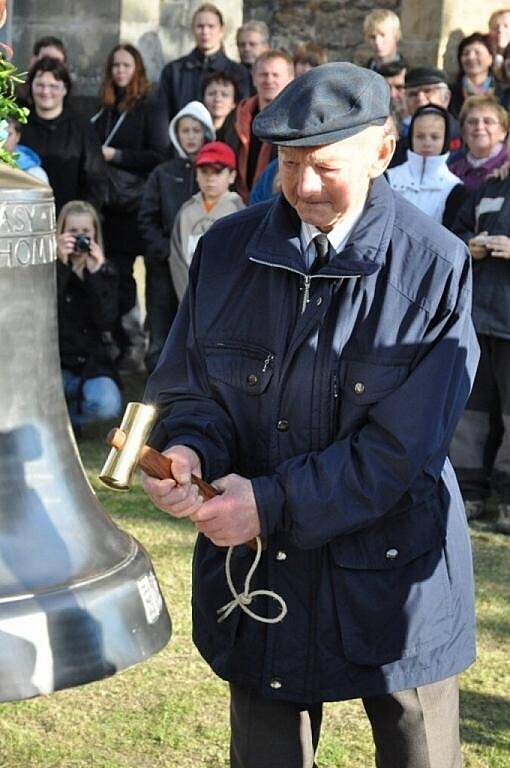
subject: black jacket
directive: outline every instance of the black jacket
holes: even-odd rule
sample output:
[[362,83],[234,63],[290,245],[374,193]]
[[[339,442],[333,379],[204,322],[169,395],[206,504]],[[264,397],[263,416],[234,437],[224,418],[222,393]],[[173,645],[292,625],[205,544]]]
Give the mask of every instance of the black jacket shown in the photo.
[[[510,263],[507,259],[489,256],[481,260],[473,260],[473,322],[478,333],[503,338],[510,340]],[[510,238],[510,177],[504,180],[490,179],[483,183],[464,204],[459,212],[452,228],[454,233],[467,242],[480,232],[486,231],[491,235],[505,235]]]
[[184,158],[176,158],[157,166],[150,175],[145,188],[138,216],[138,226],[146,246],[145,255],[163,261],[167,261],[169,257],[169,249],[170,237],[175,218],[182,204],[198,191],[192,162]]
[[86,200],[100,209],[106,197],[106,168],[97,136],[88,121],[66,106],[60,116],[54,119],[48,120],[39,117],[34,110],[30,115],[27,124],[22,126],[21,143],[36,151],[41,158],[43,168],[47,172],[50,184],[54,192],[57,214],[66,202],[77,199]]
[[110,335],[118,315],[118,278],[114,267],[107,261],[98,272],[91,274],[85,268],[83,281],[74,273],[71,267],[57,260],[57,282],[59,345],[62,368],[71,370],[86,379],[104,375],[119,380],[110,357],[109,347]]
[[241,98],[249,97],[251,80],[249,71],[242,65],[228,58],[222,50],[212,56],[206,56],[196,47],[187,55],[168,63],[162,70],[159,87],[161,100],[167,111],[168,121],[172,119],[178,111],[192,100],[202,100],[202,87],[205,77],[214,72],[222,71],[228,73],[237,83]]
[[[119,151],[119,156],[112,164],[145,177],[160,163],[165,159],[169,142],[167,121],[157,99],[151,95],[141,100],[129,111],[109,145]],[[139,254],[143,252],[143,242],[138,231],[136,215],[131,212],[120,212],[105,206],[104,234],[108,253],[118,252]],[[103,108],[92,118],[95,129],[101,144],[105,142],[120,114],[115,108]]]

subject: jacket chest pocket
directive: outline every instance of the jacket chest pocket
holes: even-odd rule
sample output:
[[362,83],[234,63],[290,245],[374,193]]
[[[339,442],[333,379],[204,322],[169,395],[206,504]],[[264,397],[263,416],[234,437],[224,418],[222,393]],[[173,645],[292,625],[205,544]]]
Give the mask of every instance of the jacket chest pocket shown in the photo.
[[267,471],[269,448],[272,399],[267,396],[273,376],[275,356],[269,349],[239,342],[219,341],[203,344],[203,350],[209,384],[217,401],[221,403],[230,416],[236,432],[237,443],[235,471],[252,477]]
[[386,397],[393,393],[405,380],[408,374],[408,366],[346,360],[341,360],[339,371],[340,390],[339,395],[339,405],[340,417],[338,426],[341,438],[360,428],[367,422],[370,409]]
[[266,348],[238,343],[220,341],[216,342],[203,344],[203,348],[209,380],[239,391],[249,396],[255,396],[263,394],[269,386],[273,373],[274,354]]

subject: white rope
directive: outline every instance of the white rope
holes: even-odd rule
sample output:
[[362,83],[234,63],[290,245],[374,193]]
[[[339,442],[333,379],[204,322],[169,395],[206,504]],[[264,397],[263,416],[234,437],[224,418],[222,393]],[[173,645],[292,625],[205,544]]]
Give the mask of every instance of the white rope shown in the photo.
[[[223,621],[238,607],[254,620],[264,623],[271,624],[280,622],[285,616],[288,610],[285,600],[278,594],[270,590],[261,589],[250,592],[250,584],[254,573],[260,561],[262,550],[262,546],[260,537],[256,537],[257,551],[253,562],[249,570],[245,580],[243,592],[238,593],[233,583],[230,568],[230,563],[232,552],[235,547],[229,547],[226,558],[225,565],[225,572],[228,585],[231,593],[234,599],[216,611],[219,615],[218,620],[218,624]],[[275,618],[270,618],[258,615],[248,608],[254,598],[263,595],[268,596],[280,604],[281,608],[280,612]]]

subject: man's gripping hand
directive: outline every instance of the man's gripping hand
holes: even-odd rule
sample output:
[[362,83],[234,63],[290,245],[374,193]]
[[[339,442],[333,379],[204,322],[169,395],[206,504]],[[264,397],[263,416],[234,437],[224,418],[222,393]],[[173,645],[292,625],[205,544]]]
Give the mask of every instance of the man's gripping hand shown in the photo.
[[237,474],[230,474],[214,482],[214,486],[220,491],[219,495],[205,502],[192,512],[190,516],[197,529],[205,535],[217,546],[236,546],[250,541],[261,533],[260,521],[251,481]]
[[202,477],[200,457],[191,449],[185,446],[177,445],[164,452],[164,455],[170,458],[172,463],[172,473],[175,479],[167,479],[161,480],[142,473],[142,486],[155,506],[177,518],[189,517],[200,509],[203,501],[197,486],[191,483],[191,474]]

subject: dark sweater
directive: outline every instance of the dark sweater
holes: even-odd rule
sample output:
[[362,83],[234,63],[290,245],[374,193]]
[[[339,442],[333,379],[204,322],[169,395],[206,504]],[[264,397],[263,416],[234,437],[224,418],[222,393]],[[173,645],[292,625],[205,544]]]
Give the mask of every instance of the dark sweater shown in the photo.
[[96,134],[88,121],[66,106],[59,117],[49,120],[39,117],[34,110],[31,114],[27,124],[22,126],[21,143],[36,151],[41,159],[43,168],[47,172],[50,184],[54,192],[57,214],[66,202],[77,199],[86,200],[100,209],[106,197],[106,167],[101,150],[101,146]]

